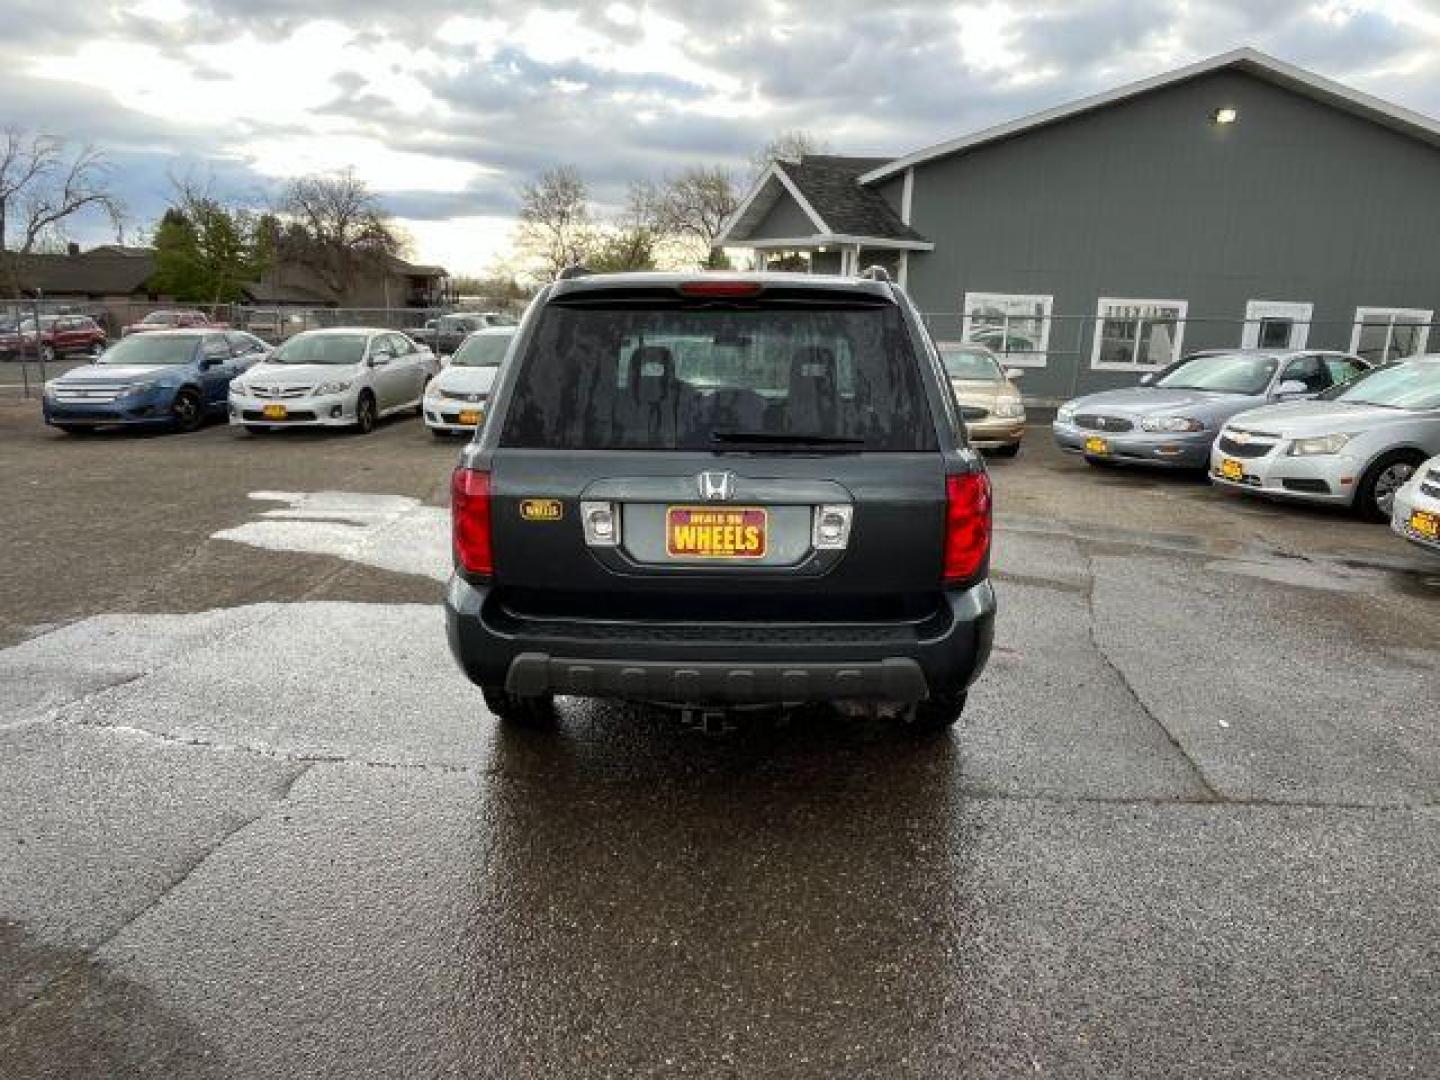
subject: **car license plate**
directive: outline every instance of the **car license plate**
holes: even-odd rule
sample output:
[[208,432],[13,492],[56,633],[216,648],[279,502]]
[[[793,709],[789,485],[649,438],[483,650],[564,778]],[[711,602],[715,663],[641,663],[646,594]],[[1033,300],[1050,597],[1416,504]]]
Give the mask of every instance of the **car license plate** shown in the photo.
[[265,418],[275,420],[285,420],[289,414],[286,406],[281,404],[267,404],[262,408],[262,413]]
[[483,411],[479,410],[464,410],[459,413],[459,424],[474,426],[480,424],[483,419]]
[[1226,458],[1221,460],[1219,471],[1223,478],[1233,481],[1241,481],[1244,477],[1244,469],[1242,463],[1233,459]]
[[1440,516],[1426,511],[1414,511],[1409,520],[1410,528],[1418,534],[1433,540],[1440,539]]
[[1094,436],[1086,438],[1084,445],[1085,453],[1098,456],[1107,456],[1110,452],[1110,446],[1106,439]]
[[765,555],[767,546],[768,514],[764,508],[729,507],[723,508],[677,506],[666,508],[666,551],[671,558],[704,559],[759,559]]

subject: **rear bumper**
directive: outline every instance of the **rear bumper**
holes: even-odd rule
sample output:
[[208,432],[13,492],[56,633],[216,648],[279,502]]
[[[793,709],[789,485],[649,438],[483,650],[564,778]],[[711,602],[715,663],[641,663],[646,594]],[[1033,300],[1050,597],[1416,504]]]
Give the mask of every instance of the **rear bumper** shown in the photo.
[[854,700],[906,702],[964,691],[982,672],[990,651],[996,603],[989,581],[945,594],[945,609],[923,623],[865,624],[703,624],[571,622],[517,618],[492,601],[491,590],[453,575],[446,592],[447,631],[452,654],[472,683],[503,686],[521,696],[556,694],[693,704],[736,704]]

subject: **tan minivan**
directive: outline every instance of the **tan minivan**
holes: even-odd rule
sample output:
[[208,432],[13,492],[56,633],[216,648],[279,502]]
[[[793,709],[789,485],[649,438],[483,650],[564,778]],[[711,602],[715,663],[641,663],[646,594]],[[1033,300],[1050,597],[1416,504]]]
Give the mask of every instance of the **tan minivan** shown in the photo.
[[1018,453],[1024,433],[1026,415],[1019,391],[1013,381],[1023,373],[1017,369],[1003,369],[995,354],[986,346],[972,342],[940,342],[938,347],[961,410],[971,445],[983,450],[993,450],[1001,456],[1013,456]]

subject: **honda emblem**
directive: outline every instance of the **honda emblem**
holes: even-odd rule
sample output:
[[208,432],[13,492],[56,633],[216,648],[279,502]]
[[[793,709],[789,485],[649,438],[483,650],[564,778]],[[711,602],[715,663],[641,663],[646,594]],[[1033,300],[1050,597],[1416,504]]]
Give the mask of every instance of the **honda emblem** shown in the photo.
[[735,478],[733,473],[726,471],[707,471],[698,475],[697,481],[700,497],[706,501],[727,501],[733,497]]

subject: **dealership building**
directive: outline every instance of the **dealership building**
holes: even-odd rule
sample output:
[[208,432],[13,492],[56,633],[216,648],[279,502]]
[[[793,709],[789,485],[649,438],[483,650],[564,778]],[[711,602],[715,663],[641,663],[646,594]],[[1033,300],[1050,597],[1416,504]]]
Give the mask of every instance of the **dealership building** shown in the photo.
[[1042,398],[1126,384],[1192,350],[1245,346],[1352,350],[1373,361],[1425,352],[1440,299],[1440,123],[1247,48],[1117,89],[894,158],[817,155],[771,163],[731,218],[716,246],[750,251],[759,267],[847,273],[879,264],[905,285],[939,340],[978,339],[1005,353],[1008,365],[1025,369],[1026,394]]

